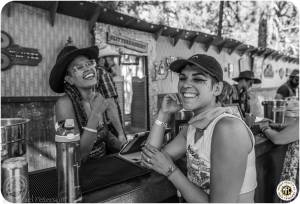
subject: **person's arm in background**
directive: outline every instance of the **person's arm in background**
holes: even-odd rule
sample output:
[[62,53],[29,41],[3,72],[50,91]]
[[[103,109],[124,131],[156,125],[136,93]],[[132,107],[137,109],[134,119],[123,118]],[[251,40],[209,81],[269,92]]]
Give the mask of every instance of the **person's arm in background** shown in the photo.
[[274,130],[269,127],[265,128],[262,130],[266,137],[271,140],[274,144],[281,145],[286,144],[299,140],[299,118],[297,118],[294,122],[290,124],[284,129],[278,132],[279,131]]
[[107,100],[109,104],[107,112],[108,116],[109,119],[116,130],[118,134],[118,138],[121,143],[124,144],[128,141],[127,140],[122,126],[118,112],[118,108],[116,103],[114,99],[112,98],[108,98]]

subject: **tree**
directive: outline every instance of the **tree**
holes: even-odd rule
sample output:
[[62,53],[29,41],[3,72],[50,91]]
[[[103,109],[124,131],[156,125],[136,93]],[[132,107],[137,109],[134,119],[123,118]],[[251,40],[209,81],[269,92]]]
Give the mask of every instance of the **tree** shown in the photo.
[[[228,38],[232,38],[254,46],[262,46],[267,47],[284,52],[286,54],[295,55],[299,55],[299,26],[298,11],[293,3],[286,1],[224,1],[223,9],[219,10],[222,6],[219,1],[109,1],[98,3],[119,12],[156,24],[161,24],[188,30],[199,31]],[[224,13],[222,15],[223,19],[219,19],[219,11]],[[218,35],[218,27],[220,32]]]

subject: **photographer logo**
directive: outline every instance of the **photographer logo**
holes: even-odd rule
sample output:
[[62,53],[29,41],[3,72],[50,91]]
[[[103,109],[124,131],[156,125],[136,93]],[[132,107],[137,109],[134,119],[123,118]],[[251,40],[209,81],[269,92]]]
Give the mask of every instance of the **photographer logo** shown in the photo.
[[284,180],[286,181],[281,181],[277,186],[277,194],[279,198],[285,201],[289,201],[293,199],[297,194],[297,189],[294,183],[290,181]]

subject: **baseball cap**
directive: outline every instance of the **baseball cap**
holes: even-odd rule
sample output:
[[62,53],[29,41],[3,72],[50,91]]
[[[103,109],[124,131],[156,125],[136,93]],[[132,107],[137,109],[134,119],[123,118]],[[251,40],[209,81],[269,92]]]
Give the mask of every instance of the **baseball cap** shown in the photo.
[[197,67],[204,72],[215,78],[219,81],[223,81],[223,72],[221,66],[218,62],[214,57],[203,54],[196,54],[187,59],[180,59],[176,60],[170,64],[170,69],[175,72],[180,73],[185,66],[189,64],[195,65]]

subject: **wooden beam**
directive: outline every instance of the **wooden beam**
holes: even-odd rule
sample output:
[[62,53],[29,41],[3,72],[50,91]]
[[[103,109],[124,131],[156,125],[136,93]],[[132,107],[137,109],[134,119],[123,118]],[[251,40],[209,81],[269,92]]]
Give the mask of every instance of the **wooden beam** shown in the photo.
[[127,27],[131,25],[132,25],[132,23],[137,19],[134,18],[132,18],[128,20],[124,25],[126,27]]
[[278,55],[279,54],[278,51],[273,52],[270,56],[272,59],[272,60],[276,58]]
[[164,29],[164,28],[161,24],[159,28],[154,34],[154,38],[157,42],[158,39],[161,35]]
[[291,57],[290,57],[288,60],[289,64],[290,63],[295,59]]
[[89,31],[92,31],[94,25],[97,21],[99,17],[101,9],[101,7],[99,6],[97,6],[93,13],[93,14],[89,21]]
[[284,56],[283,54],[279,54],[275,59],[275,61],[277,61]]
[[50,14],[49,12],[50,18],[50,24],[53,28],[55,21],[56,14],[58,7],[59,3],[58,1],[54,1],[51,6],[50,11],[49,9]]
[[203,43],[204,45],[204,51],[206,51],[206,53],[209,48],[211,44],[215,38],[214,37],[210,37],[207,41]]
[[227,41],[226,39],[223,39],[220,44],[216,46],[218,50],[218,55],[222,50]]
[[269,52],[265,53],[264,56],[264,60],[268,58],[271,54],[275,52],[275,50],[269,50]]
[[239,56],[243,56],[247,51],[251,49],[250,47],[245,47],[245,48],[241,50],[237,50],[239,55]]
[[175,47],[179,40],[185,32],[186,31],[183,30],[179,31],[179,33],[175,36],[174,37],[174,42],[173,47]]
[[228,48],[228,51],[227,51],[229,55],[231,55],[235,49],[236,49],[242,45],[244,45],[240,42],[237,42],[235,45],[230,48]]
[[190,42],[188,46],[190,50],[194,44],[200,36],[201,35],[197,35],[193,37]]

